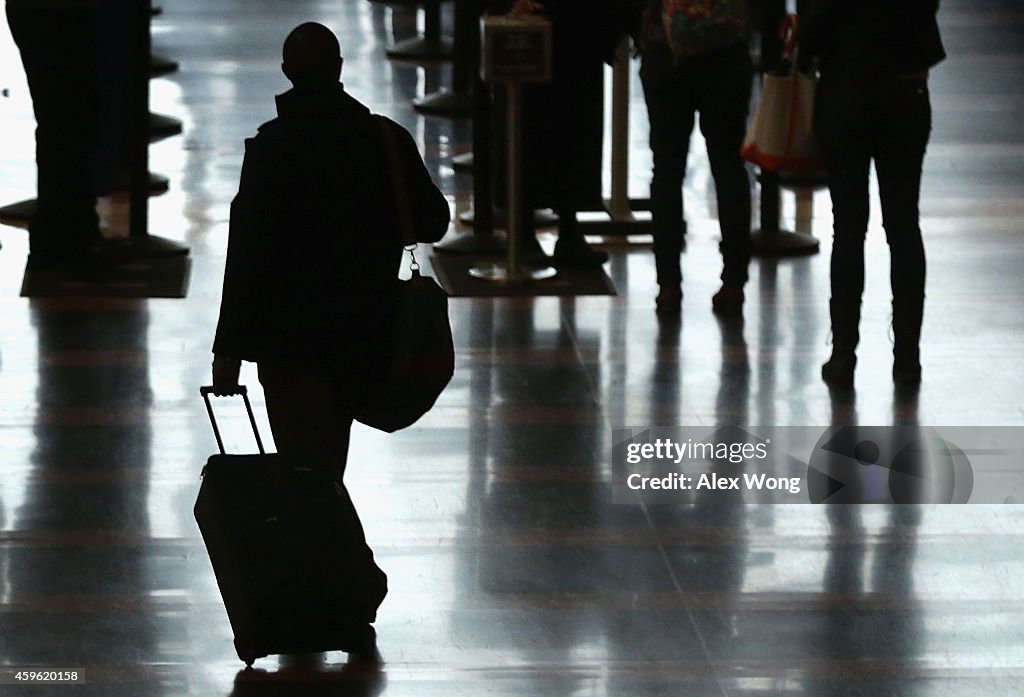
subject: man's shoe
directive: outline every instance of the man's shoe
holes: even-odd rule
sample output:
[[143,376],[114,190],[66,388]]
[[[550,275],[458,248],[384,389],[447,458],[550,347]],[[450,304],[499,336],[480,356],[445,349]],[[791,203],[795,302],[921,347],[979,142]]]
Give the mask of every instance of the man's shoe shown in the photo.
[[662,286],[655,300],[656,304],[656,314],[667,317],[678,316],[681,311],[681,303],[683,295],[681,288],[677,286]]
[[712,309],[714,313],[722,316],[731,317],[742,316],[743,306],[745,298],[742,286],[733,286],[723,285],[719,291],[712,298]]
[[372,625],[366,624],[356,628],[349,643],[345,650],[348,654],[349,663],[376,663],[382,661],[376,642],[376,633]]
[[553,257],[555,264],[583,268],[598,268],[608,261],[609,256],[607,252],[593,248],[583,239],[560,239],[556,243]]

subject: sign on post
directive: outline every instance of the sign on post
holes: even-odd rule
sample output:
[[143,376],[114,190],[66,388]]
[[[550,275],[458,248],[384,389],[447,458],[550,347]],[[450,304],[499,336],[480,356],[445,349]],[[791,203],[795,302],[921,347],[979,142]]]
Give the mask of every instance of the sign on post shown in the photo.
[[522,17],[504,16],[488,16],[481,19],[482,75],[484,81],[494,83],[517,82],[550,82],[552,71],[552,38],[551,23],[546,18],[531,15]]

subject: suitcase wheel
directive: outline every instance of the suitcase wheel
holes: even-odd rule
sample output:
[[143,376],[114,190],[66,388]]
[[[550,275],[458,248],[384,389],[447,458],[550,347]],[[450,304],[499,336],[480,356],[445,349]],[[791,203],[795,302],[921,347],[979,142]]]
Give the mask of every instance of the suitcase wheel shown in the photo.
[[240,646],[236,642],[235,646],[236,652],[240,659],[245,663],[247,667],[252,667],[256,659],[261,655],[253,649],[248,647]]

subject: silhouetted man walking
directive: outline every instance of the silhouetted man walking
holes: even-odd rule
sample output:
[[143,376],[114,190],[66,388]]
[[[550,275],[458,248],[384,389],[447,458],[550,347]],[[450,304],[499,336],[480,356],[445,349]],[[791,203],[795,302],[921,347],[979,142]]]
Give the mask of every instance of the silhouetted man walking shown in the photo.
[[381,135],[381,121],[394,133],[419,241],[435,242],[445,234],[449,220],[448,204],[429,176],[410,133],[392,121],[371,115],[369,109],[346,92],[340,81],[342,58],[336,36],[322,24],[306,23],[292,31],[284,45],[282,70],[295,87],[277,98],[279,117],[261,126],[257,136],[248,140],[238,193],[232,204],[229,242],[221,310],[214,347],[213,381],[216,393],[227,394],[237,389],[240,360],[256,361],[278,452],[340,479],[345,467],[353,409],[372,387],[372,377],[380,372],[389,334],[403,246],[394,201],[394,181]]

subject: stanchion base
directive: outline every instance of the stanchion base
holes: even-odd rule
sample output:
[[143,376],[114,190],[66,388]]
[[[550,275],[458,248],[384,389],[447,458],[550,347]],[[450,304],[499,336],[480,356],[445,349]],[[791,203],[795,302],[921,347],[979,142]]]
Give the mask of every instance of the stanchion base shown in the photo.
[[[21,224],[28,224],[34,215],[37,207],[37,199],[32,198],[0,207],[0,221]],[[156,196],[165,193],[169,190],[169,180],[166,176],[156,173],[150,173],[148,189],[150,196]],[[112,188],[112,193],[122,193],[130,191],[130,182],[125,179],[116,179]]]
[[452,168],[457,172],[472,172],[474,169],[474,159],[472,151],[460,155],[454,156],[451,161]]
[[129,256],[136,259],[151,258],[161,258],[183,256],[190,254],[190,248],[182,243],[151,235],[143,235],[141,236],[131,236],[124,239],[129,249]]
[[0,208],[0,220],[19,223],[26,223],[30,222],[35,212],[37,206],[37,202],[34,198],[13,203]]
[[484,256],[505,256],[507,252],[507,243],[505,238],[494,235],[471,233],[464,233],[448,241],[443,241],[433,246],[435,252],[450,254],[468,254]]
[[454,55],[453,42],[446,38],[429,39],[424,36],[398,42],[390,49],[386,50],[386,56],[390,59],[413,62],[418,61],[451,61]]
[[[549,209],[541,209],[534,211],[534,224],[536,228],[548,227],[552,227],[557,225],[559,221],[558,216]],[[507,225],[507,218],[504,209],[496,208],[493,214],[493,225],[497,228],[505,228]],[[459,222],[465,225],[472,227],[475,222],[475,212],[471,210],[459,215]]]
[[473,107],[473,94],[466,92],[457,92],[443,89],[417,99],[413,102],[415,111],[425,115],[455,117],[468,117],[472,115]]
[[780,230],[758,230],[752,233],[753,255],[757,257],[784,257],[816,254],[819,250],[819,241],[811,235],[796,232]]
[[181,120],[165,115],[151,112],[148,117],[149,141],[153,143],[167,138],[176,136],[181,134],[183,129]]
[[180,62],[156,54],[152,54],[150,62],[150,69],[149,74],[151,78],[154,78],[174,73],[178,71],[180,67]]
[[469,275],[475,278],[508,285],[513,285],[534,282],[549,279],[555,276],[558,272],[553,267],[535,268],[537,267],[522,266],[514,276],[510,274],[507,264],[501,263],[495,263],[472,267],[469,271]]
[[577,225],[585,234],[611,236],[651,235],[653,224],[650,214],[637,215],[632,212],[619,218],[609,214],[582,213],[578,216]]

